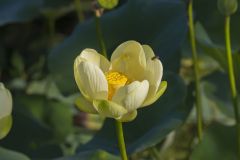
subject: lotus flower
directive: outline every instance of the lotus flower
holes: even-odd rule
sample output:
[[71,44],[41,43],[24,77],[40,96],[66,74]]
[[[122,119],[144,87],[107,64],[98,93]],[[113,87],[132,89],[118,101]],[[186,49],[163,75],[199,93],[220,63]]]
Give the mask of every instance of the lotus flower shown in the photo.
[[74,65],[74,72],[75,80],[82,95],[77,100],[76,104],[84,112],[98,114],[115,119],[122,122],[132,121],[137,115],[137,109],[143,107],[150,105],[156,101],[164,92],[167,86],[167,82],[165,81],[161,82],[163,71],[162,64],[158,57],[156,57],[151,47],[147,45],[142,45],[135,41],[127,41],[118,46],[112,54],[110,61],[93,49],[84,49],[75,60]]
[[11,115],[12,109],[12,98],[11,94],[8,89],[5,88],[3,84],[4,83],[0,83],[0,139],[4,138],[8,133],[10,131],[12,124],[12,119]]

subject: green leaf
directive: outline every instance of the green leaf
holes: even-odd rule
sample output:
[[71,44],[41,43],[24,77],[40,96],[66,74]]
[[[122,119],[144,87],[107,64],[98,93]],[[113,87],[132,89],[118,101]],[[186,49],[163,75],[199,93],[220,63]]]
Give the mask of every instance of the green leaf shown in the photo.
[[112,9],[118,5],[119,0],[98,0],[98,2],[103,8],[108,9]]
[[66,5],[70,4],[70,1],[68,0],[42,0],[44,5],[44,9],[47,8],[45,9],[50,9],[48,8],[52,9],[66,6]]
[[226,70],[227,70],[227,65],[225,49],[224,47],[214,44],[208,34],[204,27],[203,27],[201,23],[197,22],[195,26],[196,30],[196,37],[198,44],[199,48],[201,48],[202,49],[204,54],[206,54],[218,62],[221,67]]
[[[219,108],[221,112],[229,117],[234,118],[233,106],[231,98],[231,93],[230,86],[227,74],[222,72],[216,71],[210,75],[206,76],[202,81],[206,83],[205,88],[204,86],[204,91],[208,99],[213,103]],[[239,102],[240,104],[240,99]]]
[[66,6],[64,5],[69,4],[69,0],[30,0],[32,1],[26,0],[1,0],[0,3],[0,26],[1,26],[12,23],[19,22],[23,22],[31,20],[35,18],[40,15],[43,10],[47,8],[54,8],[62,6]]
[[31,95],[33,96],[28,96],[24,94],[16,94],[14,97],[14,105],[17,106],[17,110],[19,111],[21,107],[21,113],[25,112],[24,114],[28,116],[31,116],[34,120],[39,122],[43,124],[45,115],[45,108],[46,100],[43,96],[39,96]]
[[40,95],[45,96],[50,99],[54,99],[62,102],[70,104],[74,104],[75,100],[79,95],[79,93],[67,96],[62,95],[62,94],[51,77],[47,77],[47,78],[41,80],[31,81],[28,85],[26,90],[27,94],[32,95]]
[[26,156],[22,154],[11,150],[5,149],[1,147],[0,148],[0,156],[1,160],[29,160],[31,159]]
[[[227,71],[228,73],[228,68],[226,56],[225,46],[218,44],[217,46],[210,37],[211,33],[207,33],[206,28],[198,21],[195,26],[196,32],[197,45],[200,52],[200,56],[207,56],[217,62],[217,66],[215,68],[212,66],[207,67],[207,70],[210,71],[207,76],[202,79],[203,89],[206,96],[206,102],[215,109],[215,114],[211,116],[227,124],[226,119],[230,120],[234,119],[233,106],[231,98],[231,93],[229,81]],[[239,52],[234,52],[232,55],[233,59],[235,75],[237,87],[237,90],[240,91],[240,56]],[[206,59],[202,62],[205,64],[209,63]],[[209,114],[209,106],[206,112]],[[221,34],[225,35],[224,34],[224,29]],[[212,3],[209,1],[210,5]],[[220,110],[222,112],[217,112]],[[212,63],[214,62],[209,62]]]
[[57,159],[58,160],[119,160],[121,159],[108,153],[104,151],[99,150],[97,151],[91,151],[81,152],[73,156],[69,157],[65,157]]
[[236,136],[236,131],[235,127],[224,126],[219,124],[212,124],[205,132],[203,138],[203,139],[195,148],[189,160],[237,160],[237,148],[236,141],[237,137]]
[[5,69],[6,63],[6,53],[5,49],[1,44],[0,47],[0,73],[3,69],[4,67]]
[[16,72],[17,76],[22,76],[24,73],[25,66],[23,57],[18,53],[17,52],[13,54],[11,58],[11,64],[13,68],[14,71]]
[[[101,17],[101,24],[105,41],[108,51],[108,55],[110,56],[113,50],[124,41],[131,40],[135,40],[141,42],[141,43],[150,45],[154,50],[155,54],[159,56],[164,65],[165,69],[172,69],[170,70],[178,73],[180,61],[180,54],[176,52],[185,36],[187,28],[187,22],[185,9],[185,5],[183,2],[176,0],[168,1],[162,0],[158,1],[154,0],[132,0],[125,3],[125,4],[117,9],[107,13]],[[95,26],[95,21],[92,19],[77,26],[73,34],[51,52],[49,56],[49,68],[57,84],[62,91],[67,93],[78,91],[73,77],[73,63],[76,56],[85,48],[92,48],[100,51],[96,35]]]
[[[204,51],[203,53],[209,56],[215,60],[224,71],[227,74],[225,75],[223,76],[227,76],[228,68],[227,62],[226,51],[224,47],[214,44],[206,31],[200,23],[197,23],[196,26],[196,37],[198,44],[199,48],[200,48]],[[234,67],[235,79],[237,86],[238,91],[240,91],[240,53],[238,50],[237,52],[233,52],[232,56],[233,60]],[[229,83],[227,78],[225,81],[225,82]]]
[[47,111],[48,113],[47,115],[48,119],[48,123],[54,133],[54,136],[58,142],[63,142],[68,135],[73,131],[73,125],[72,114],[70,106],[66,104],[59,102],[50,101],[46,107],[47,107]]
[[35,17],[39,12],[39,8],[40,8],[42,4],[42,0],[30,0],[32,1],[24,0],[20,0],[22,1],[16,0],[1,0],[0,3],[0,26],[11,23],[16,22],[28,21],[29,20]]
[[[138,110],[138,114],[137,118],[133,121],[128,123],[123,123],[124,130],[125,140],[127,148],[129,154],[142,151],[159,143],[164,139],[166,135],[175,129],[180,126],[187,117],[192,107],[192,99],[187,95],[187,91],[186,87],[181,79],[177,76],[173,74],[167,74],[164,79],[168,82],[168,87],[166,91],[158,101],[152,105]],[[115,129],[115,124],[113,119],[106,119],[103,127],[95,136],[91,141],[84,145],[79,147],[78,151],[94,150],[99,149],[105,150],[111,153],[118,154],[117,139]]]
[[[194,1],[194,12],[195,18],[196,20],[201,22],[202,24],[206,29],[211,38],[212,38],[213,42],[223,47],[225,46],[224,23],[224,17],[219,11],[217,7],[217,1],[219,0],[210,0],[212,1],[206,0],[201,0],[197,1]],[[231,35],[231,39],[232,45],[234,50],[239,48],[240,36],[240,32],[239,28],[240,24],[239,18],[240,20],[240,10],[239,10],[232,16],[231,17],[231,33],[235,33]]]
[[[72,126],[69,116],[70,108],[67,106],[50,101],[41,96],[28,96],[23,94],[15,93],[14,100],[14,104],[13,119],[14,123],[10,133],[4,139],[0,141],[0,145],[7,148],[21,152],[27,155],[31,158],[44,158],[42,159],[50,158],[54,158],[58,157],[62,155],[62,151],[59,145],[59,141],[63,139],[60,139],[65,136],[67,132],[69,132],[68,124]],[[57,107],[60,109],[56,111]],[[57,125],[57,119],[59,122]],[[56,133],[59,132],[59,135]],[[66,129],[63,131],[61,130]]]
[[72,121],[72,112],[70,107],[69,104],[68,104],[47,99],[43,96],[37,96],[35,95],[29,96],[22,94],[18,95],[15,99],[16,104],[23,108],[21,109],[24,111],[29,115],[36,121],[44,125],[52,131],[54,138],[54,140],[56,140],[59,142],[63,142],[69,133],[70,134],[72,131],[73,124]]

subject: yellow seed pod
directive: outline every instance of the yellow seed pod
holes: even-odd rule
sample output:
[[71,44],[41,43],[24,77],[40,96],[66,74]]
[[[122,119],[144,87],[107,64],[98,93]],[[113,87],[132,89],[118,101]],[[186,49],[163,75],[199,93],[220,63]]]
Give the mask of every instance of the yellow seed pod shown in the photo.
[[233,14],[237,11],[238,5],[238,1],[236,0],[218,0],[218,8],[221,13],[226,16],[229,16]]

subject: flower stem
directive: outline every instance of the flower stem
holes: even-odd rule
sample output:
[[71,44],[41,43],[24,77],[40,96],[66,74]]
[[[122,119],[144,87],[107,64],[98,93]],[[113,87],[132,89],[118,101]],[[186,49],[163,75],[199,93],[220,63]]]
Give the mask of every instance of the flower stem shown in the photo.
[[230,16],[226,16],[225,19],[225,31],[226,49],[227,57],[228,69],[228,73],[230,85],[231,91],[232,101],[234,109],[236,124],[237,135],[238,159],[240,160],[240,127],[239,110],[238,105],[237,92],[235,80],[234,70],[232,56],[231,48],[230,31]]
[[51,48],[54,44],[55,29],[55,19],[54,15],[53,15],[50,13],[47,18],[48,26],[48,30],[49,36],[50,44]]
[[107,54],[106,47],[104,41],[102,32],[100,22],[100,16],[96,14],[95,18],[96,28],[97,35],[100,48],[101,48],[102,54],[104,56],[107,58]]
[[120,122],[116,120],[116,129],[117,133],[118,143],[119,148],[122,159],[123,160],[128,160],[126,149],[125,144],[123,131],[122,122]]
[[[128,160],[125,144],[123,131],[122,122],[120,122],[116,120],[116,129],[118,141],[118,144],[120,152],[122,159],[123,160]],[[101,30],[100,19],[100,15],[101,15],[98,9],[97,11],[96,9],[95,14],[95,18],[96,28],[98,39],[101,49],[103,56],[105,56],[107,59],[107,54],[105,45],[103,37]]]
[[81,4],[81,0],[74,0],[76,11],[78,15],[79,22],[83,22],[84,18],[84,16]]
[[200,83],[199,68],[197,52],[196,47],[195,33],[194,29],[193,12],[193,1],[191,0],[189,2],[188,10],[189,22],[190,41],[191,42],[192,54],[194,70],[195,85],[196,99],[195,101],[197,113],[197,128],[198,138],[200,142],[202,138],[203,123],[202,118],[202,107],[201,96]]

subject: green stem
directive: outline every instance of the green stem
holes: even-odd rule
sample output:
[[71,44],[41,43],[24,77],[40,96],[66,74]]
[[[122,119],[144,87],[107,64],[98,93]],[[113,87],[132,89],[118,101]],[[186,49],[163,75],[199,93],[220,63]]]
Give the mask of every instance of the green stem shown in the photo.
[[116,129],[117,133],[118,143],[119,148],[122,159],[123,160],[128,160],[126,149],[125,144],[123,132],[122,122],[120,122],[116,120]]
[[[118,144],[120,152],[122,159],[123,160],[128,160],[125,144],[123,131],[122,122],[120,122],[116,120],[116,129],[118,141]],[[103,56],[105,56],[107,59],[107,54],[105,45],[102,32],[101,31],[100,18],[100,14],[99,16],[97,12],[95,18],[96,25],[96,28],[99,44],[100,45]]]
[[196,46],[195,33],[194,29],[193,12],[193,2],[194,1],[190,0],[188,9],[189,23],[190,41],[191,42],[192,54],[194,69],[195,87],[196,101],[195,99],[197,114],[197,124],[198,138],[200,142],[202,138],[203,123],[202,118],[202,108],[201,95],[200,84],[199,67],[197,53]]
[[239,110],[238,105],[237,92],[235,80],[234,70],[232,56],[231,48],[230,31],[230,16],[227,16],[225,19],[225,31],[226,49],[227,54],[228,72],[229,80],[230,84],[232,100],[233,105],[234,109],[236,124],[237,133],[237,137],[238,155],[238,159],[240,160],[240,127]]
[[55,29],[55,19],[53,15],[48,15],[47,20],[48,18],[48,29],[50,42],[50,46],[52,47],[54,43]]
[[81,4],[81,0],[74,0],[76,11],[78,16],[79,22],[82,22],[84,20],[84,16]]
[[103,56],[105,56],[107,58],[106,46],[105,45],[102,32],[100,22],[100,17],[96,15],[95,17],[96,29],[98,39],[99,45],[102,51]]

